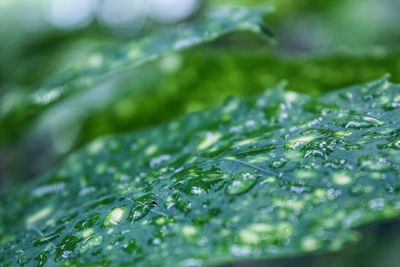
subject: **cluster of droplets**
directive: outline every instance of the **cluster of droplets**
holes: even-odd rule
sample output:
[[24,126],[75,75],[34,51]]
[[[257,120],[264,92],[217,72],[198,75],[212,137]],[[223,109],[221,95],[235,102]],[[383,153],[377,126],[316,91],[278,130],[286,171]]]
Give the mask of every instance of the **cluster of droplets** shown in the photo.
[[[19,201],[11,203],[25,223],[16,223],[15,228],[21,232],[1,240],[12,248],[20,240],[30,240],[33,247],[21,247],[20,264],[35,262],[39,265],[82,261],[109,264],[124,264],[124,258],[144,266],[150,262],[165,266],[188,262],[202,264],[212,263],[220,258],[261,257],[302,251],[309,252],[324,248],[335,249],[356,238],[348,229],[358,224],[400,215],[399,183],[397,177],[400,167],[395,159],[398,154],[399,130],[397,108],[387,109],[388,103],[397,103],[395,90],[389,90],[384,80],[363,88],[358,88],[328,95],[317,101],[308,97],[279,90],[268,91],[260,97],[247,100],[230,99],[221,107],[189,115],[171,123],[132,134],[98,140],[79,153],[73,155],[56,171],[23,194]],[[0,263],[17,262],[0,256]],[[6,256],[7,247],[0,245],[0,252]]]

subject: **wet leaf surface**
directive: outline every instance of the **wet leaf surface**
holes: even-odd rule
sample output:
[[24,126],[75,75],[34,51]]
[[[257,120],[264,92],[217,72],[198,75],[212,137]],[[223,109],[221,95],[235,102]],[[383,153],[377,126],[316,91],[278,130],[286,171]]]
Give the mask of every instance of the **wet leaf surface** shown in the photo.
[[116,266],[134,263],[138,266],[201,266],[246,259],[271,258],[320,251],[336,251],[347,243],[357,241],[360,236],[351,228],[400,216],[399,175],[400,168],[398,143],[400,126],[399,109],[395,108],[400,100],[400,86],[390,83],[384,78],[371,83],[337,91],[315,98],[281,89],[267,90],[263,95],[243,100],[232,98],[219,107],[184,116],[172,122],[141,131],[99,139],[72,155],[60,167],[44,175],[36,182],[6,196],[0,202],[0,263],[4,265],[35,265],[52,266],[56,264],[91,263]]

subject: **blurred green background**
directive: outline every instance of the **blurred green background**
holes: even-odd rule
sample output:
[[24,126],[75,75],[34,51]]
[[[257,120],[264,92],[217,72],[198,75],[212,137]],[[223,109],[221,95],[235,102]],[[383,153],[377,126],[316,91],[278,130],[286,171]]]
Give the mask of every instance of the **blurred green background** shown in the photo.
[[[393,0],[339,0],[335,1],[301,0],[275,0],[265,1],[217,0],[211,1],[187,0],[1,0],[0,5],[0,186],[2,194],[52,167],[70,152],[96,137],[111,133],[124,132],[169,120],[180,114],[205,108],[220,103],[230,96],[243,96],[261,92],[267,88],[274,87],[283,80],[288,81],[288,89],[316,95],[323,92],[378,78],[387,73],[392,73],[391,81],[398,81],[400,70],[400,52],[397,45],[400,39],[399,21],[400,2]],[[44,110],[24,108],[24,102],[28,94],[36,91],[52,77],[64,72],[92,53],[115,47],[121,44],[142,38],[154,32],[173,28],[180,23],[190,23],[208,8],[225,5],[238,6],[256,6],[261,4],[274,7],[275,12],[265,19],[277,38],[276,45],[268,44],[259,37],[249,34],[232,34],[214,42],[169,55],[136,68],[114,74],[89,90],[68,97]]]

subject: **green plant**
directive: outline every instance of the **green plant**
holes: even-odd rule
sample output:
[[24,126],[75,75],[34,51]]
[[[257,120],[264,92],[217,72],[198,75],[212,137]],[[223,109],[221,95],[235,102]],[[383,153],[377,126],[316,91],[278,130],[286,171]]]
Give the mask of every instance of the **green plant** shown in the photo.
[[[28,128],[27,121],[33,118],[52,126],[58,119],[60,130],[52,137],[62,139],[56,148],[65,153],[79,145],[88,144],[69,155],[61,165],[21,188],[2,197],[0,209],[0,264],[5,265],[36,265],[41,266],[90,264],[105,266],[200,266],[249,259],[265,259],[316,252],[338,251],[349,243],[359,241],[360,236],[354,227],[400,217],[399,174],[400,123],[399,118],[400,96],[399,85],[389,82],[387,76],[378,80],[331,92],[349,82],[371,79],[390,70],[398,80],[398,55],[396,51],[377,58],[363,55],[345,54],[303,59],[292,59],[259,51],[242,54],[234,49],[226,53],[203,46],[196,51],[176,51],[216,39],[233,31],[246,31],[272,38],[262,19],[269,9],[219,8],[209,12],[199,21],[177,33],[158,35],[105,52],[97,53],[37,91],[25,95],[21,101],[2,114],[2,123],[12,125],[1,136],[1,142],[18,142],[17,132]],[[89,116],[78,121],[68,108],[71,103],[84,106],[106,83],[115,91],[105,95],[106,100],[88,104]],[[127,107],[118,113],[122,118],[108,111],[117,103],[136,106],[144,101],[148,117],[141,122],[129,124],[124,119],[140,118],[134,111],[126,116]],[[155,83],[153,76],[147,81],[147,65],[158,58],[161,71],[158,75],[165,83]],[[97,136],[152,124],[159,113],[159,125],[123,134],[115,134],[92,141]],[[338,68],[360,60],[367,66],[345,76]],[[202,83],[189,93],[185,93],[195,74],[205,74]],[[290,81],[289,86],[302,94],[287,90],[283,81],[274,89],[263,89],[279,82],[278,73]],[[319,81],[303,74],[313,69],[323,73]],[[181,115],[178,119],[164,122],[186,109],[197,112]],[[220,88],[214,97],[208,98],[212,86]],[[201,70],[217,66],[216,75]],[[78,124],[84,131],[67,133]],[[267,75],[268,68],[278,68],[275,75]],[[106,122],[106,127],[97,129],[92,125]],[[52,113],[68,115],[50,119]],[[244,96],[229,98],[217,105],[230,94]],[[200,102],[198,97],[204,91],[208,94]],[[173,107],[177,96],[184,100]],[[253,64],[247,68],[246,63],[252,57]],[[252,97],[244,95],[263,92]],[[167,115],[168,108],[176,108]]]

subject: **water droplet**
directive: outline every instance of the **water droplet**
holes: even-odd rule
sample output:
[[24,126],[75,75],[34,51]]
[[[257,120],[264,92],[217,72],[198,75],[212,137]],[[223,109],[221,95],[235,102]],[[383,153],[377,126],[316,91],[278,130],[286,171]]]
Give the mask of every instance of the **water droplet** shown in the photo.
[[310,191],[310,187],[304,186],[296,186],[292,185],[291,187],[290,185],[290,191],[292,192],[296,192],[294,193],[300,194],[307,191]]
[[324,162],[324,167],[331,168],[336,170],[337,169],[348,168],[352,169],[351,168],[347,162],[343,159],[329,159],[325,161]]
[[150,156],[154,154],[158,149],[158,147],[157,146],[153,144],[153,145],[148,146],[145,150],[144,152],[146,156]]
[[108,226],[115,225],[119,224],[122,218],[124,213],[124,209],[121,207],[117,207],[119,208],[114,208],[106,217],[103,222],[104,226]]
[[372,95],[365,95],[361,98],[365,101],[368,101],[374,99],[374,96]]
[[143,218],[148,214],[152,207],[151,203],[150,205],[140,205],[136,206],[130,210],[128,218],[131,223],[133,223]]
[[56,258],[60,258],[68,259],[75,251],[77,244],[82,240],[72,235],[68,235],[57,245],[56,250]]
[[378,148],[382,149],[383,148],[389,148],[393,149],[400,150],[400,137],[396,136],[398,137],[392,137],[387,143],[380,145],[378,145]]
[[302,148],[302,150],[304,157],[317,157],[326,158],[329,154],[335,150],[335,147],[340,140],[335,138],[330,137],[327,137],[323,138],[317,138],[311,141]]
[[388,171],[392,169],[390,162],[388,161],[384,158],[380,157],[368,156],[363,156],[365,157],[361,157],[358,162],[361,167],[362,170],[377,171]]
[[47,256],[48,252],[43,252],[40,254],[36,257],[35,258],[36,263],[37,261],[37,266],[41,267],[42,266],[47,262]]
[[244,257],[248,256],[251,252],[252,251],[251,247],[247,246],[241,246],[233,245],[231,248],[231,250],[232,254],[238,257]]
[[348,100],[349,101],[353,99],[353,94],[350,92],[341,92],[343,93],[339,93],[339,97],[340,97],[345,100]]
[[190,225],[185,225],[184,227],[183,225],[182,232],[183,236],[187,238],[191,238],[196,235],[197,231],[197,230],[194,226]]
[[226,193],[231,195],[235,195],[240,194],[246,192],[252,188],[256,182],[257,178],[253,175],[250,173],[243,173],[238,175],[234,175],[233,179],[227,187],[226,189]]
[[258,233],[251,231],[247,229],[243,229],[245,230],[241,230],[239,234],[240,239],[244,244],[249,245],[256,245],[260,242],[260,238]]
[[77,222],[74,227],[77,229],[82,230],[89,229],[87,228],[92,228],[95,224],[100,216],[100,213],[94,213],[86,218]]
[[358,195],[363,193],[363,185],[361,184],[357,184],[355,185],[350,188],[350,192],[355,195]]
[[337,131],[333,133],[333,135],[342,139],[343,138],[347,136],[349,136],[353,133],[351,131],[347,130],[343,131]]
[[399,186],[396,186],[396,187],[390,184],[385,184],[385,188],[384,186],[386,192],[388,192],[390,194],[398,194],[399,192],[399,188],[400,190]]
[[383,105],[383,109],[386,111],[391,111],[396,109],[400,107],[400,102],[390,102],[388,103],[387,103]]
[[191,193],[195,195],[201,195],[206,193],[207,192],[203,189],[199,187],[195,187],[195,186],[191,188]]
[[302,250],[306,252],[311,252],[317,250],[321,245],[321,241],[316,238],[312,236],[306,236],[308,237],[304,237],[301,241],[301,245],[300,245]]
[[347,173],[343,172],[337,172],[333,174],[333,182],[338,185],[345,185],[350,183],[351,182],[351,178]]
[[127,253],[131,255],[134,254],[138,254],[142,252],[142,248],[141,247],[137,245],[137,243],[135,239],[132,239],[127,242],[127,243],[122,246],[122,249]]
[[40,197],[47,194],[56,193],[61,191],[65,189],[66,185],[62,182],[60,183],[53,184],[41,186],[34,189],[33,189],[31,194],[36,197]]
[[65,229],[65,226],[61,227],[54,232],[50,234],[43,236],[36,241],[33,245],[36,247],[37,246],[43,245],[52,241],[58,238],[60,234],[61,231]]
[[88,228],[90,229],[87,229],[83,231],[82,232],[82,237],[83,237],[85,238],[90,236],[93,235],[94,231],[93,233],[93,228]]
[[84,240],[82,245],[79,251],[80,253],[84,253],[85,252],[92,247],[97,246],[101,244],[103,240],[103,236],[99,235],[93,235],[88,237]]
[[285,149],[295,149],[299,146],[308,143],[318,137],[316,136],[312,135],[309,135],[305,136],[301,136],[297,138],[291,140],[284,145]]
[[199,143],[198,148],[200,150],[206,149],[207,148],[211,146],[217,142],[222,136],[222,134],[217,132],[215,133],[211,132],[207,132],[204,139]]
[[152,159],[150,163],[150,167],[153,168],[161,164],[163,161],[167,161],[171,159],[171,156],[169,155],[162,155],[158,157]]
[[385,200],[382,198],[376,198],[378,199],[373,199],[369,201],[369,207],[373,210],[382,210],[384,208],[385,204]]
[[281,158],[280,158],[271,163],[270,166],[272,168],[281,168],[285,166],[287,162],[287,159],[283,157]]
[[105,144],[103,140],[97,140],[93,142],[89,145],[88,149],[89,153],[94,155],[99,153],[104,147]]
[[370,116],[366,116],[358,114],[352,114],[340,118],[336,120],[338,123],[346,128],[357,128],[355,129],[374,127],[385,125],[385,122],[377,119]]

